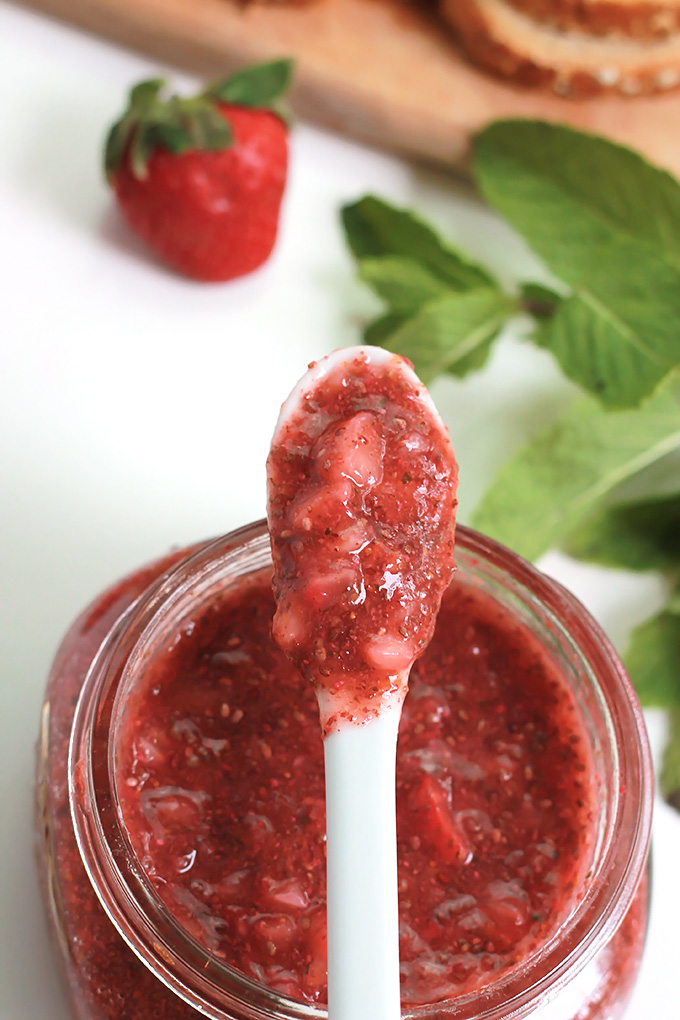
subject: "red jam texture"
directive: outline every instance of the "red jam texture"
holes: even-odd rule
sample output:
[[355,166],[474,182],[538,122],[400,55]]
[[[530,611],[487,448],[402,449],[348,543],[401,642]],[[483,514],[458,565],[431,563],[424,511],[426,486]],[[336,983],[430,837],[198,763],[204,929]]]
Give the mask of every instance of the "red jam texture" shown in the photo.
[[[399,756],[399,834],[404,999],[434,999],[452,983],[459,989],[485,983],[523,957],[551,931],[575,893],[570,888],[582,869],[590,806],[578,804],[591,773],[567,694],[526,631],[461,585],[445,601],[435,641],[415,667],[404,709]],[[120,785],[131,836],[158,891],[198,937],[246,971],[323,998],[323,797],[321,740],[310,688],[299,689],[292,719],[269,705],[272,669],[285,691],[296,675],[267,637],[273,605],[263,582],[262,597],[208,611],[176,648],[177,659],[193,665],[194,679],[181,685],[168,659],[161,694],[145,683],[138,692],[159,714],[141,727],[129,718],[130,752],[121,764]],[[77,847],[68,805],[68,746],[75,705],[96,650],[118,617],[169,563],[142,570],[105,593],[74,623],[55,660],[46,692],[37,792],[38,852],[43,893],[77,1020],[197,1020],[198,1014],[164,986],[131,951],[106,916],[90,884]],[[648,908],[645,878],[623,922],[596,961],[601,980],[594,991],[565,1014],[572,1020],[605,1020],[621,1012],[639,967]],[[229,924],[248,933],[234,945],[223,937]],[[183,811],[195,828],[188,834],[174,828]],[[215,854],[229,856],[223,872],[211,863]],[[244,844],[226,845],[235,824]],[[508,673],[505,656],[517,649],[516,666]],[[449,1008],[429,1014],[431,1020],[446,1020]],[[237,804],[250,809],[233,822]],[[300,755],[305,771],[291,772]]]
[[[322,744],[314,692],[269,638],[274,606],[267,573],[181,627],[150,660],[136,692],[126,700],[117,760],[121,809],[134,849],[160,897],[199,942],[243,973],[295,998],[323,1002],[326,994],[324,785]],[[594,840],[592,765],[573,699],[550,661],[526,628],[517,624],[487,594],[457,582],[445,596],[432,643],[414,667],[402,717],[398,747],[397,794],[402,1001],[418,1004],[481,988],[537,949],[564,919],[585,879]]]
[[409,667],[431,638],[441,597],[454,569],[453,556],[457,469],[449,438],[427,393],[404,358],[379,352],[382,360],[371,359],[369,347],[335,362],[321,381],[309,382],[293,412],[286,413],[276,432],[267,465],[269,521],[275,570],[274,585],[277,607],[273,628],[275,640],[310,682],[335,696],[332,719],[322,719],[327,729],[344,718],[357,722],[371,717],[402,682]]

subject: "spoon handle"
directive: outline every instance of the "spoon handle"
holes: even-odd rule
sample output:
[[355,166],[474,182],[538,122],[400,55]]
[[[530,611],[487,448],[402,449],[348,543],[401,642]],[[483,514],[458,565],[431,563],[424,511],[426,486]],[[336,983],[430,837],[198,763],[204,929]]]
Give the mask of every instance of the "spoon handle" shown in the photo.
[[347,725],[324,738],[327,826],[328,976],[328,1020],[400,1020],[400,1010],[395,771],[397,735],[401,704],[384,709],[380,716],[363,725]]

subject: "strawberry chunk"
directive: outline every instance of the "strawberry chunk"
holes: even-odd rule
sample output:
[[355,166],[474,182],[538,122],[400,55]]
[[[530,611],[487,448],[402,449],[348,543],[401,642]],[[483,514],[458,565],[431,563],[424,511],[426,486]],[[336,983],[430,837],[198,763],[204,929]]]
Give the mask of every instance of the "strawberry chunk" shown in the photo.
[[377,485],[382,479],[385,441],[378,416],[371,411],[362,411],[335,425],[321,436],[312,454],[315,459],[317,473],[324,481],[348,479],[361,488]]
[[422,836],[434,850],[438,859],[444,863],[456,863],[467,864],[472,858],[472,851],[470,843],[465,834],[456,823],[451,807],[449,793],[432,775],[425,775],[412,795],[412,808],[420,817],[422,828]]

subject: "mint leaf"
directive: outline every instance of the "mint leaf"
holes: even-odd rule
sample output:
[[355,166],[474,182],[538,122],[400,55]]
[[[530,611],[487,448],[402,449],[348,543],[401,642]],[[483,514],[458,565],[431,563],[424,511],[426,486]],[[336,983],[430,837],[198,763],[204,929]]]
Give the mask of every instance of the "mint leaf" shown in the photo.
[[367,196],[345,207],[340,212],[349,248],[358,260],[387,256],[403,257],[417,263],[434,277],[444,282],[450,289],[461,291],[495,285],[494,279],[486,270],[467,259],[460,253],[441,239],[435,231],[410,211],[398,209],[374,196]]
[[[597,311],[596,348],[562,359],[563,368],[585,385],[594,380],[610,406],[634,406],[660,377],[680,362],[678,323],[680,319],[680,185],[671,176],[645,162],[640,156],[611,142],[558,125],[532,121],[500,121],[476,137],[474,167],[476,179],[485,197],[527,240],[557,276],[576,289],[579,300]],[[635,368],[642,360],[649,361],[642,384],[636,388]],[[611,362],[618,356],[611,351],[622,352],[618,377]],[[610,366],[603,379],[602,364]],[[594,327],[589,327],[592,349]],[[584,365],[576,365],[586,354]],[[563,352],[563,337],[558,345]]]
[[[597,220],[606,229],[644,241],[680,267],[680,183],[670,174],[651,164],[636,152],[601,137],[561,125],[531,120],[498,120],[476,136],[474,170],[485,191],[488,184],[495,196],[503,185],[507,185],[507,203],[517,217],[524,218],[534,198],[538,206],[552,211],[562,223],[568,207],[589,230]],[[546,239],[558,229],[557,224],[545,224]],[[532,223],[541,216],[538,209],[530,216]],[[534,184],[537,194],[525,192]],[[559,243],[552,237],[551,246]],[[502,171],[508,176],[501,181]]]
[[474,526],[509,546],[529,559],[534,559],[564,540],[568,533],[589,516],[599,501],[624,481],[673,450],[680,449],[680,373],[674,373],[638,411],[606,412],[590,397],[576,402],[551,426],[536,436],[503,466],[474,515]]
[[409,320],[409,315],[402,315],[389,313],[374,320],[365,327],[363,335],[363,342],[370,345],[381,346],[386,345],[389,337],[399,329]]
[[669,740],[664,750],[660,779],[662,792],[670,804],[680,811],[680,589],[677,589],[662,612],[641,624],[632,634],[630,644],[623,660],[643,706],[668,709],[670,728]]
[[425,383],[444,372],[463,373],[481,365],[487,356],[489,346],[507,319],[517,311],[514,301],[499,291],[487,288],[463,293],[451,293],[424,306],[389,335],[383,337],[382,343],[394,352],[408,357],[414,364],[417,373]]
[[659,358],[650,350],[644,337],[634,332],[591,294],[578,290],[574,295],[563,300],[556,306],[555,313],[542,324],[534,337],[536,343],[552,352],[566,375],[587,390],[597,395],[605,407],[616,409],[636,406],[651,393],[668,371],[670,362]]
[[676,707],[670,714],[670,729],[669,740],[665,748],[660,779],[662,791],[665,798],[671,806],[680,812],[680,708]]
[[671,613],[668,609],[644,622],[634,630],[624,659],[627,670],[644,707],[673,708],[680,703],[680,613]]
[[557,307],[562,300],[562,295],[542,284],[528,282],[521,285],[520,290],[522,305],[525,310],[539,320],[550,318],[554,313]]
[[566,551],[572,556],[609,566],[639,571],[655,570],[680,572],[680,494],[661,497],[614,507],[599,512],[571,534],[566,544]]
[[377,318],[367,325],[364,330],[363,337],[363,342],[370,345],[381,346],[386,344],[390,336],[398,330],[409,319],[409,315],[402,315],[389,313],[385,315]]
[[459,357],[445,368],[446,373],[457,378],[463,378],[467,375],[473,372],[478,371],[486,364],[490,355],[494,342],[500,331],[495,331],[490,333],[487,339],[477,344],[473,350],[467,355]]
[[412,313],[430,301],[444,296],[451,292],[451,288],[418,262],[402,257],[389,256],[377,258],[364,258],[359,261],[359,276],[362,281],[370,285],[394,313]]

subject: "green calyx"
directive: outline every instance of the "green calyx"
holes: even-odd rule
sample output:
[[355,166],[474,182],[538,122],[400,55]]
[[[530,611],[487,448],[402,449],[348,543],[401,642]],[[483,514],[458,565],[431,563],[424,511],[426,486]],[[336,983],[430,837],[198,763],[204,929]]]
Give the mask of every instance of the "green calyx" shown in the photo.
[[106,141],[104,165],[107,179],[111,181],[123,159],[127,157],[131,171],[139,179],[147,178],[149,158],[156,149],[163,148],[176,155],[192,150],[219,151],[233,145],[233,132],[217,104],[226,103],[254,109],[269,110],[288,123],[289,117],[284,98],[292,77],[293,60],[284,59],[255,65],[211,85],[194,97],[184,98],[174,94],[167,98],[162,95],[167,83],[161,78],[142,82],[132,88],[126,111],[110,130]]

